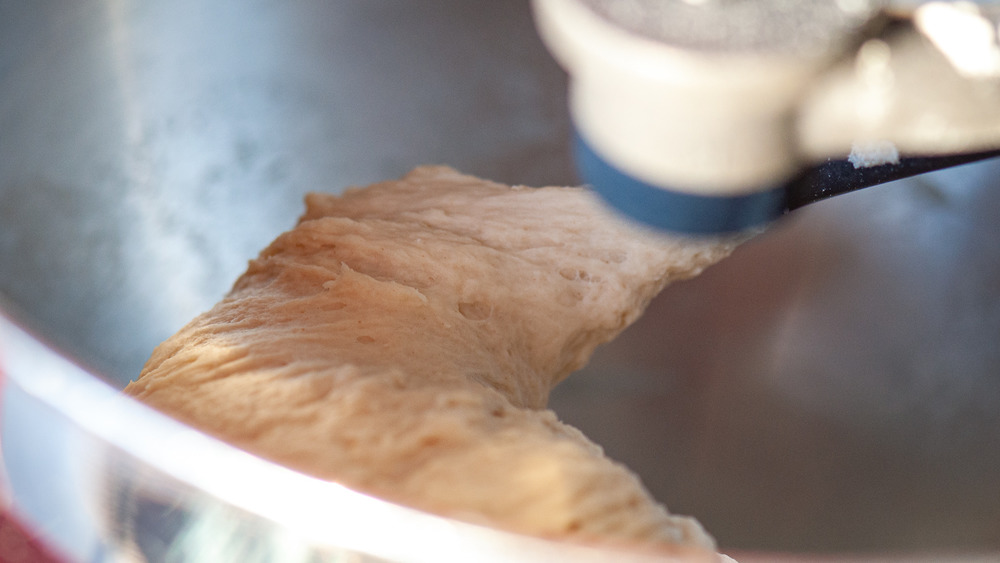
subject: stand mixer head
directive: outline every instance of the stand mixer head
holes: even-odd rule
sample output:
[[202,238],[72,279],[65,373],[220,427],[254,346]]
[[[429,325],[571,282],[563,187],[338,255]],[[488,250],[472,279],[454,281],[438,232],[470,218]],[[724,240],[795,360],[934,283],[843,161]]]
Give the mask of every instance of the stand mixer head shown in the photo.
[[[545,43],[570,75],[569,104],[577,134],[577,161],[581,174],[610,204],[633,219],[663,229],[692,234],[735,232],[766,224],[797,205],[846,190],[859,181],[840,174],[819,186],[811,167],[850,158],[855,169],[892,166],[876,175],[881,182],[993,155],[1000,146],[1000,48],[997,43],[1000,4],[991,3],[836,1],[534,0],[536,22]],[[921,159],[918,168],[909,165],[915,156]]]

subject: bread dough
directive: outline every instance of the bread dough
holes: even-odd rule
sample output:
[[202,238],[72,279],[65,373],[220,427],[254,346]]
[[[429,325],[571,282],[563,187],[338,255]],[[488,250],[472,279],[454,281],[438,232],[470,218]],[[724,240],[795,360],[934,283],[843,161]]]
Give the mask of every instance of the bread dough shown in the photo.
[[510,187],[464,175],[445,167],[420,167],[399,180],[348,191],[341,196],[309,194],[306,212],[294,229],[280,236],[250,264],[226,298],[160,345],[126,393],[232,444],[300,471],[429,512],[546,538],[673,550],[680,546],[713,548],[712,540],[693,519],[670,515],[625,467],[606,458],[599,447],[544,408],[551,387],[585,363],[596,346],[613,338],[638,317],[652,298],[670,281],[692,277],[733,250],[736,240],[691,240],[651,233],[619,221],[584,189]]

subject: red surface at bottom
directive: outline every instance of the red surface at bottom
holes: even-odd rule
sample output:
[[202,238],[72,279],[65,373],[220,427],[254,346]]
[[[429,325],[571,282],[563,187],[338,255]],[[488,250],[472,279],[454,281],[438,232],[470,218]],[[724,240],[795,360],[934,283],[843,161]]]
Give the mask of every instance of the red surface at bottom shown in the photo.
[[9,515],[0,513],[0,563],[61,563],[61,560],[56,557],[48,550],[42,546],[40,542],[32,537],[21,524]]

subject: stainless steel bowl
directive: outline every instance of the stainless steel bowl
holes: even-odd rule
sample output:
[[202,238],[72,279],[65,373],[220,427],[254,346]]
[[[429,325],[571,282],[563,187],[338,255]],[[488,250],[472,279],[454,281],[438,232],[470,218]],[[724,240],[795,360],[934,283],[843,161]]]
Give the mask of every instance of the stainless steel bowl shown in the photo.
[[[223,295],[250,257],[296,220],[305,191],[332,190],[398,176],[419,164],[442,163],[494,180],[532,185],[577,183],[569,157],[564,76],[537,39],[527,2],[219,1],[38,0],[0,3],[0,368],[4,374],[2,443],[7,503],[63,552],[84,561],[212,555],[211,549],[241,549],[261,557],[295,554],[302,545],[331,560],[349,553],[430,560],[467,555],[546,559],[609,555],[510,536],[433,518],[293,474],[206,438],[117,395],[158,343]],[[674,511],[696,515],[724,548],[749,560],[880,554],[984,554],[982,560],[1000,560],[1000,243],[1000,164],[987,162],[835,198],[802,210],[697,279],[669,287],[640,322],[555,392],[553,408],[642,475],[649,488]],[[374,541],[371,528],[388,521],[391,532]]]

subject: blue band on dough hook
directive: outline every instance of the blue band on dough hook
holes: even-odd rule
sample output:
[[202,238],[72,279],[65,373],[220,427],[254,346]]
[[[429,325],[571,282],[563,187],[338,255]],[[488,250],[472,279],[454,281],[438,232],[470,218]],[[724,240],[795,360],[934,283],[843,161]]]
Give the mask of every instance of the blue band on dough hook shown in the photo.
[[614,167],[600,156],[577,134],[575,140],[575,154],[577,166],[582,177],[610,206],[637,221],[657,229],[696,235],[705,235],[733,233],[764,225],[781,216],[785,209],[785,193],[782,187],[735,196],[705,196],[675,191],[643,182]]

